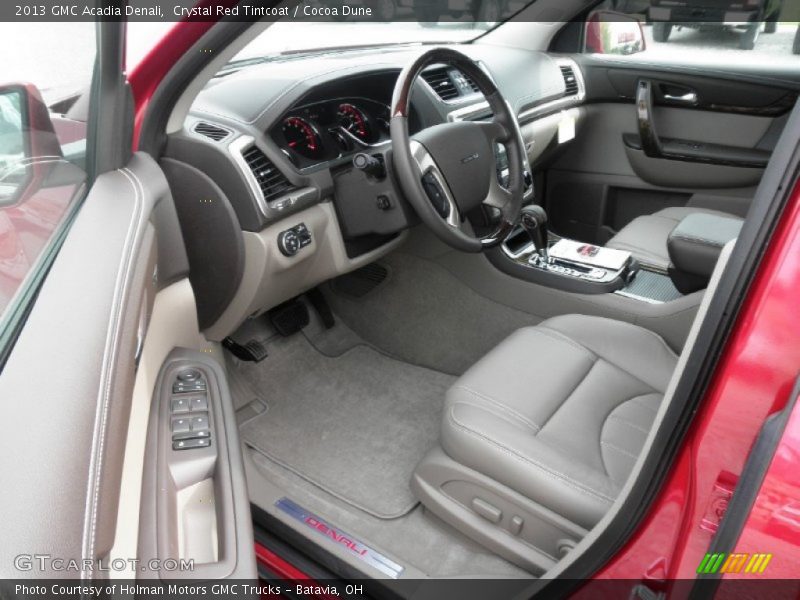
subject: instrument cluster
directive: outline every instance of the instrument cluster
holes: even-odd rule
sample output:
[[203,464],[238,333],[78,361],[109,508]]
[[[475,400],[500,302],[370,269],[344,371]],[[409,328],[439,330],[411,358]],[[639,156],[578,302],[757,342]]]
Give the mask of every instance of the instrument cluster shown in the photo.
[[303,168],[345,157],[375,145],[386,142],[390,139],[389,130],[390,108],[382,103],[365,98],[341,98],[302,106],[294,109],[272,128],[271,137],[297,167]]

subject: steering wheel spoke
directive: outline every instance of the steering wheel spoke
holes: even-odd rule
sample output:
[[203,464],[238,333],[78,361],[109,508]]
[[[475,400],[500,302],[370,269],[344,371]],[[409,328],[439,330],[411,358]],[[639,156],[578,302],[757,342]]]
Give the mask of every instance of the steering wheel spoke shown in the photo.
[[506,127],[495,118],[493,118],[487,121],[477,121],[478,124],[484,132],[490,143],[497,143],[504,144],[511,138]]
[[492,181],[489,188],[489,192],[486,198],[483,202],[484,205],[490,206],[501,210],[505,209],[508,204],[513,201],[513,195],[509,190],[501,186],[497,179],[496,174],[493,173]]
[[419,168],[421,184],[433,208],[448,225],[455,228],[460,228],[460,217],[458,208],[451,191],[446,181],[432,156],[422,144],[415,140],[411,140],[410,145],[413,157]]

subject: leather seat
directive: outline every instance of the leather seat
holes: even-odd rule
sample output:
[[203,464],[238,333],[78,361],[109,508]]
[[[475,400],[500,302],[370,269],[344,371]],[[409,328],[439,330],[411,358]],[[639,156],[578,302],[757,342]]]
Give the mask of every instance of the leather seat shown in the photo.
[[724,246],[679,358],[656,333],[625,322],[582,315],[563,315],[514,332],[459,378],[447,392],[443,416],[441,444],[433,447],[417,466],[409,484],[427,510],[492,551],[535,574],[544,574],[574,547],[609,511],[631,476],[665,402],[676,402],[674,393],[733,248],[734,239]]
[[603,516],[619,492],[641,450],[678,359],[662,339],[650,331],[628,323],[592,316],[564,315],[515,332],[460,377],[447,392],[442,429],[442,447],[449,457],[582,527],[590,528]]
[[693,207],[670,207],[649,215],[638,217],[625,226],[605,246],[628,251],[641,263],[655,268],[662,271],[666,271],[670,263],[667,242],[670,232],[686,217],[693,214],[711,214],[742,221],[739,217],[724,212],[708,209]]

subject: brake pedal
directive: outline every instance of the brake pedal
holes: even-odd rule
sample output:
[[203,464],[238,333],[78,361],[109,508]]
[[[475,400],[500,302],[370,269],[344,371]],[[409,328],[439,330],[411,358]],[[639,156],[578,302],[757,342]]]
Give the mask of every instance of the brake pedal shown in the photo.
[[259,362],[268,356],[266,346],[257,340],[251,340],[244,344],[240,344],[230,337],[226,337],[222,342],[223,347],[230,351],[236,358],[244,361]]

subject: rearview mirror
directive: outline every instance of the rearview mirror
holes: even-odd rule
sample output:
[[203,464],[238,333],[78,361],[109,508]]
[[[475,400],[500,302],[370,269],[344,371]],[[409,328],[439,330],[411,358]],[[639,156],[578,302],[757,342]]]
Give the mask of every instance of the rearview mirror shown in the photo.
[[22,201],[32,193],[37,177],[43,166],[61,158],[61,149],[55,134],[48,110],[35,86],[27,84],[0,85],[0,207],[13,205]]
[[584,51],[588,53],[628,55],[644,51],[646,47],[644,33],[640,22],[634,16],[608,11],[595,11],[589,15],[585,25]]

